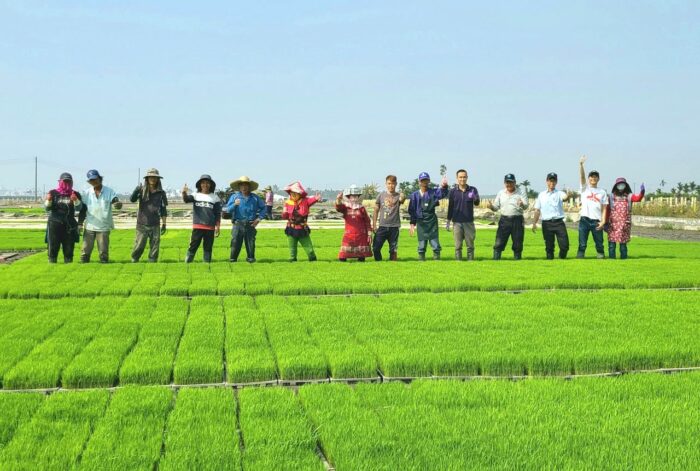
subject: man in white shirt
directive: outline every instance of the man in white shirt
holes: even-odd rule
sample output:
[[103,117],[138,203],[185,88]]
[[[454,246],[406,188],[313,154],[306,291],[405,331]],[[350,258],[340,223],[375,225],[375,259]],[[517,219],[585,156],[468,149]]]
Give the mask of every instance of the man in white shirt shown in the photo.
[[586,186],[586,177],[584,165],[587,157],[582,156],[579,163],[581,205],[579,227],[579,245],[577,254],[577,258],[581,259],[585,257],[589,233],[592,235],[596,248],[598,259],[604,259],[603,230],[604,224],[607,216],[608,206],[608,196],[605,190],[598,188],[600,177],[598,172],[594,170],[588,174],[588,186]]
[[569,240],[565,220],[565,215],[563,207],[563,202],[571,199],[573,193],[556,190],[556,186],[558,181],[558,177],[556,173],[552,172],[548,174],[546,179],[547,189],[539,194],[534,206],[535,210],[534,219],[532,230],[536,232],[538,220],[542,217],[542,228],[546,249],[546,255],[549,260],[554,259],[554,243],[555,235],[559,248],[559,258],[566,259],[569,247]]
[[515,260],[520,260],[522,257],[524,234],[524,212],[529,206],[527,195],[523,192],[517,192],[516,179],[514,174],[510,173],[505,175],[504,180],[504,184],[505,188],[499,192],[494,200],[488,207],[493,211],[500,211],[501,215],[499,219],[498,227],[495,241],[493,249],[493,260],[501,260],[501,254],[505,248],[510,236],[512,240],[512,248]]

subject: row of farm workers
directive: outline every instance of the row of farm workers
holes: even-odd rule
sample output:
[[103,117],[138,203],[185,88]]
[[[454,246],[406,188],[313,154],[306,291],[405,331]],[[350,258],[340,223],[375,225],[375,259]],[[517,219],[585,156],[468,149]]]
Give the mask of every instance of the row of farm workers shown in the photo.
[[[49,214],[46,235],[49,263],[56,263],[60,249],[67,264],[73,261],[74,247],[83,235],[80,262],[89,262],[96,242],[101,263],[109,262],[109,235],[114,226],[112,208],[121,209],[121,204],[114,190],[103,184],[103,176],[95,169],[87,173],[89,188],[81,193],[73,189],[73,177],[68,173],[61,174],[56,188],[46,195],[45,206]],[[193,205],[192,233],[185,261],[192,262],[199,248],[203,244],[203,260],[211,263],[214,240],[219,236],[223,213],[232,219],[230,262],[236,262],[245,244],[247,262],[255,262],[256,228],[262,219],[271,217],[273,200],[271,187],[265,188],[265,197],[257,196],[258,183],[244,176],[230,183],[233,193],[224,206],[216,194],[216,184],[210,175],[201,175],[192,193],[186,184],[182,190],[183,201]],[[462,169],[456,173],[456,183],[451,188],[445,176],[438,187],[432,187],[429,174],[423,171],[418,177],[420,188],[409,196],[410,236],[417,235],[419,260],[424,261],[428,245],[432,248],[433,259],[440,259],[441,249],[436,209],[442,200],[447,200],[447,230],[453,229],[456,260],[463,260],[463,249],[466,245],[466,260],[473,260],[475,236],[474,207],[481,204],[478,189],[469,184],[467,171]],[[400,208],[407,197],[397,191],[397,177],[389,174],[386,178],[386,190],[377,195],[371,219],[362,201],[360,189],[354,184],[337,196],[334,207],[344,216],[345,228],[338,259],[363,261],[370,256],[381,262],[383,246],[388,243],[390,261],[398,260],[398,242],[401,223]],[[617,178],[610,194],[598,187],[600,176],[598,171],[585,172],[586,157],[581,157],[579,164],[581,202],[577,258],[585,257],[589,235],[593,239],[598,258],[605,258],[604,232],[608,233],[608,257],[616,259],[618,246],[620,258],[627,258],[627,245],[630,240],[632,204],[643,200],[645,189],[642,183],[639,194],[634,194],[625,178]],[[138,263],[149,243],[148,261],[158,261],[160,236],[166,233],[167,198],[161,184],[162,177],[156,169],[148,169],[142,185],[137,185],[129,200],[139,203],[132,261]],[[510,238],[515,261],[521,259],[525,227],[524,214],[529,205],[528,197],[516,188],[516,176],[511,173],[504,176],[504,187],[488,207],[500,213],[493,251],[493,260],[499,260]],[[566,259],[569,247],[563,203],[574,197],[572,193],[557,190],[558,174],[551,172],[546,175],[546,189],[537,196],[534,205],[533,233],[541,221],[547,259],[555,258],[555,238],[559,258]],[[302,246],[310,262],[316,260],[308,219],[311,207],[322,199],[319,193],[310,197],[300,181],[295,181],[284,188],[290,197],[285,201],[282,218],[287,221],[285,231],[289,247],[289,261],[296,261],[298,245]]]

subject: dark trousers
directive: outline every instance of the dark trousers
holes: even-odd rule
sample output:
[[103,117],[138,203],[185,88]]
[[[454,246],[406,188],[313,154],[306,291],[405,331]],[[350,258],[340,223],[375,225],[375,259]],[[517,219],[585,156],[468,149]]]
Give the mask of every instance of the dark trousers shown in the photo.
[[151,243],[148,257],[150,262],[155,262],[158,260],[160,243],[160,229],[159,225],[149,226],[137,224],[136,229],[136,235],[131,256],[133,261],[138,261],[144,252],[147,242]]
[[247,258],[249,262],[255,261],[255,248],[257,229],[253,227],[249,221],[235,221],[233,224],[232,233],[230,259],[232,261],[237,261],[243,244],[245,243]]
[[69,263],[73,260],[75,244],[75,238],[74,234],[67,225],[61,222],[49,221],[47,227],[48,256],[49,262],[56,262],[60,248],[63,252],[64,262]]
[[189,262],[193,261],[195,255],[201,243],[203,242],[203,258],[205,262],[211,262],[212,250],[213,250],[214,236],[215,231],[206,229],[193,229],[192,231],[190,244],[188,249],[186,261]]
[[563,259],[566,258],[569,248],[569,242],[568,235],[565,223],[563,219],[556,219],[554,220],[542,221],[542,231],[546,249],[547,259],[554,259],[554,240],[556,235],[557,242],[559,246],[559,258]]
[[273,206],[266,206],[266,217],[268,220],[272,220],[273,218],[272,212]]
[[384,243],[388,241],[390,255],[397,253],[398,247],[398,242],[400,227],[386,227],[380,226],[376,231],[373,242],[373,250],[375,261],[381,261],[382,259],[381,249],[383,248]]
[[512,249],[515,255],[519,255],[522,253],[524,236],[524,220],[523,216],[501,216],[499,220],[495,241],[493,249],[501,253],[505,248],[510,237],[512,240]]
[[589,233],[592,234],[596,248],[597,254],[604,254],[604,250],[603,231],[595,229],[600,221],[591,219],[586,217],[581,217],[579,224],[579,244],[577,256],[582,257],[584,256],[586,250]]

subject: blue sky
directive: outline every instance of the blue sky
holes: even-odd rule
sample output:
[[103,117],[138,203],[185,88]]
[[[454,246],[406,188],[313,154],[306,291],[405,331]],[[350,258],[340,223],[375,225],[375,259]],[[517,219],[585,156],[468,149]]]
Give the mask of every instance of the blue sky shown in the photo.
[[621,175],[655,189],[662,178],[669,182],[700,180],[700,1],[688,1],[390,1],[179,2],[171,1],[0,1],[0,187],[9,188],[33,187],[33,155],[40,157],[39,186],[51,187],[64,169],[82,178],[89,168],[99,168],[109,185],[125,192],[136,183],[139,168],[158,167],[171,187],[194,182],[201,173],[211,173],[220,185],[245,173],[264,184],[283,185],[297,178],[314,188],[339,188],[355,183],[383,182],[387,172],[409,181],[424,169],[436,175],[443,162],[451,174],[462,166],[470,172],[470,182],[486,193],[498,190],[507,171],[542,188],[547,171],[557,171],[562,184],[576,186],[578,156],[588,154],[590,167],[600,170],[605,188]]

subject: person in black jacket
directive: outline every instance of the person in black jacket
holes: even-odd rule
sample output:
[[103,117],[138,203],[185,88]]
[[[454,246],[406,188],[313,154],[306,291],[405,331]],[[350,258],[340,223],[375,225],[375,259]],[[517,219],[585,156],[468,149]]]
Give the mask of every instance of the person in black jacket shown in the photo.
[[48,263],[56,263],[59,251],[62,247],[65,263],[72,263],[75,245],[79,239],[78,223],[75,217],[76,210],[82,210],[82,201],[79,193],[73,190],[73,179],[71,174],[65,172],[60,175],[57,188],[52,190],[46,195],[44,205],[48,215],[46,235],[46,241],[48,245]]
[[215,193],[216,185],[210,176],[205,174],[200,177],[196,184],[197,192],[190,196],[188,187],[186,183],[182,190],[182,195],[184,203],[193,203],[193,227],[190,244],[185,259],[186,263],[192,262],[197,251],[203,241],[203,260],[208,263],[212,261],[212,255],[214,238],[219,236],[222,210],[222,203]]
[[161,185],[161,177],[157,169],[152,168],[147,170],[144,180],[144,184],[139,184],[133,192],[130,198],[131,202],[139,202],[136,227],[136,235],[131,256],[133,263],[138,262],[144,251],[147,241],[150,243],[149,262],[157,262],[159,254],[160,238],[166,231],[167,205],[167,196]]

